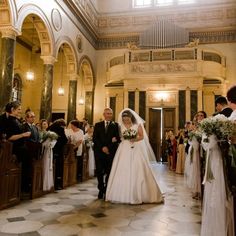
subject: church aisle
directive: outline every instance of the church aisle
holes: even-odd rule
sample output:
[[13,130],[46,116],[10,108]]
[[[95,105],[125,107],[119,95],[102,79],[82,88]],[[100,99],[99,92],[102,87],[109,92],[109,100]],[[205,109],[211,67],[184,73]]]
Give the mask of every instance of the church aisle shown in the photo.
[[184,177],[169,171],[165,165],[159,164],[157,169],[161,177],[160,184],[161,189],[164,184],[169,189],[175,188],[174,192],[165,193],[165,204],[124,205],[120,204],[113,204],[97,199],[96,179],[93,179],[58,192],[58,193],[49,194],[44,197],[22,203],[12,208],[0,211],[0,236],[77,236],[75,235],[84,236],[171,236],[175,235],[188,236],[196,236],[200,234],[201,219],[200,202],[192,199],[191,194],[184,185]]

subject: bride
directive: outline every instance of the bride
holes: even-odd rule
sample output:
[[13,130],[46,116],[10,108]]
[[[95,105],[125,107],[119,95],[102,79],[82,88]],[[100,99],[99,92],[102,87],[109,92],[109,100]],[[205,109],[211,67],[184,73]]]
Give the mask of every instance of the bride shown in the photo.
[[[133,110],[126,108],[119,114],[118,121],[121,133],[121,142],[115,155],[111,171],[108,182],[106,193],[106,201],[121,203],[137,204],[148,203],[158,203],[163,202],[161,191],[155,179],[153,171],[150,165],[150,160],[154,161],[155,157],[148,140],[146,132],[143,125],[144,121]],[[130,137],[126,136],[130,133]]]

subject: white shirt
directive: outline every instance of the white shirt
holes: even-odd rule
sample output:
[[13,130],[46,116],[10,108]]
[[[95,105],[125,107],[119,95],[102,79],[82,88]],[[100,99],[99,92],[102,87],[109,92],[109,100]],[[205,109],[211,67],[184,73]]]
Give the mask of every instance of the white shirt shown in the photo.
[[233,111],[228,119],[234,121],[236,121],[236,110],[233,110]]
[[78,147],[78,149],[76,153],[76,156],[81,156],[82,154],[83,149],[84,135],[83,131],[80,128],[78,131],[74,132],[73,130],[69,129],[67,129],[66,132],[65,131],[67,137],[70,138],[71,142],[73,145],[77,145],[77,144],[81,139],[82,141],[82,142]]

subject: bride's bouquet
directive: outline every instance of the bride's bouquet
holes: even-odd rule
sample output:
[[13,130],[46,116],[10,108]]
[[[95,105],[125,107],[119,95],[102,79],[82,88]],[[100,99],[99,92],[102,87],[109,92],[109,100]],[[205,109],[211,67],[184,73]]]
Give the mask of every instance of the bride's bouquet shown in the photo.
[[131,140],[136,138],[137,136],[137,131],[132,129],[128,129],[124,131],[122,135],[125,140]]

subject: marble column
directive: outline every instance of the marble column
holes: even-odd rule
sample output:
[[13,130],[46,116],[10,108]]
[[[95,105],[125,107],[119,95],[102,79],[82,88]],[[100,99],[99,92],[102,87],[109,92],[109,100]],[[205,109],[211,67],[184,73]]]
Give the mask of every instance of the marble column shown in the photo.
[[185,96],[186,100],[186,121],[190,121],[191,119],[191,98],[190,89],[188,86],[186,89],[186,98]]
[[44,56],[40,57],[42,58],[44,62],[43,77],[43,85],[41,95],[40,115],[40,119],[46,119],[49,121],[51,121],[52,111],[52,97],[53,77],[53,67],[55,60],[55,58],[51,56]]
[[4,112],[5,105],[9,102],[10,102],[12,95],[13,77],[13,73],[14,57],[15,49],[16,37],[17,33],[14,29],[10,28],[6,28],[4,29],[0,29],[2,34],[2,41],[0,53],[0,95],[1,99],[0,100],[0,112],[1,114],[3,110]]
[[76,117],[76,106],[77,90],[77,80],[73,80],[75,79],[69,81],[69,85],[68,102],[68,107],[67,122],[69,123],[70,121],[75,119]]

